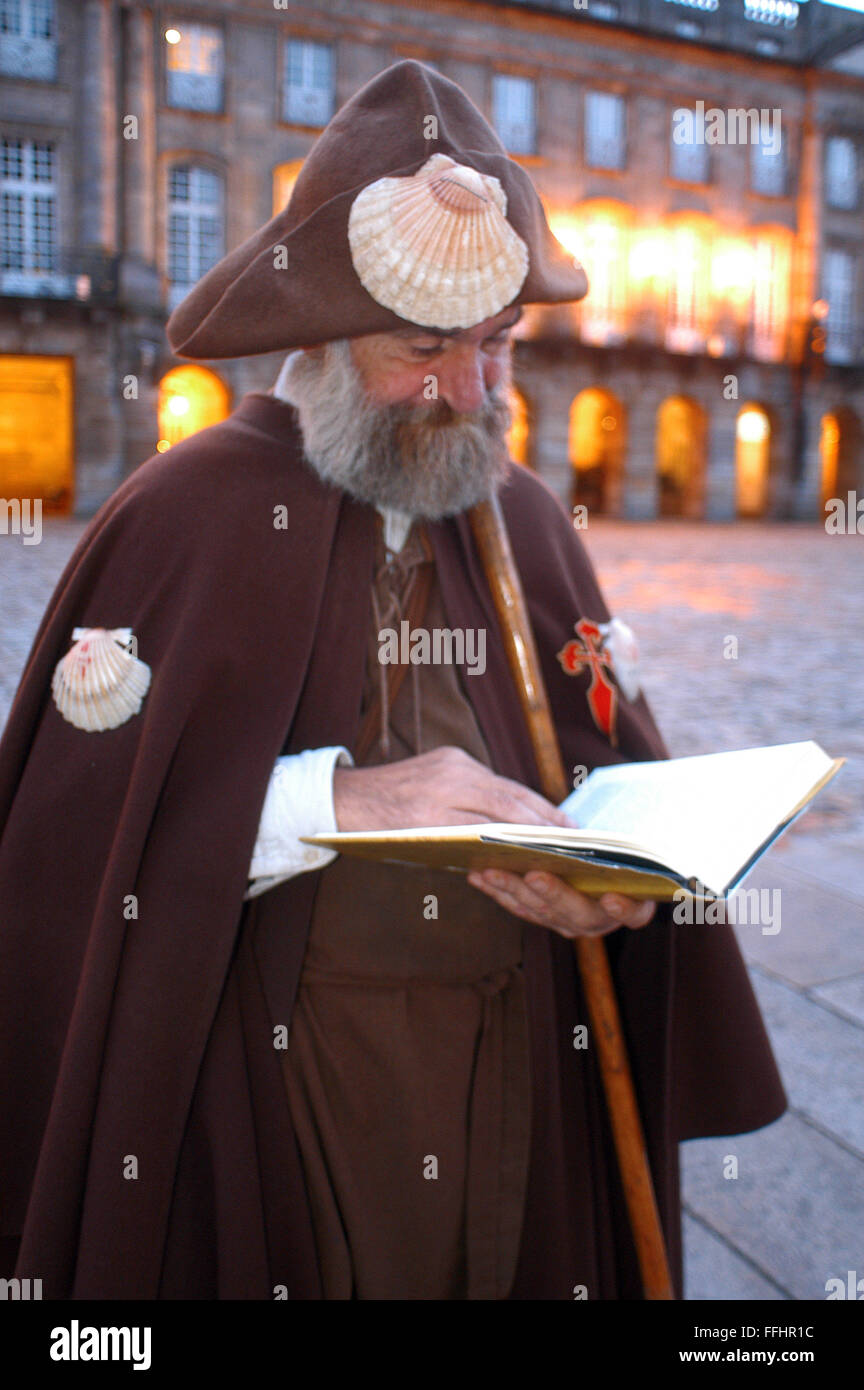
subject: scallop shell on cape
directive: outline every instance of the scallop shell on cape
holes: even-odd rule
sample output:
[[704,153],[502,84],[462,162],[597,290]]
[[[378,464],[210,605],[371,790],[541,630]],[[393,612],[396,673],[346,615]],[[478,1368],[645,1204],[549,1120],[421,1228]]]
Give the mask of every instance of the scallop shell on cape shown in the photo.
[[514,299],[526,278],[529,262],[528,247],[506,219],[507,198],[498,179],[457,163],[445,154],[434,154],[413,176],[381,178],[363,189],[351,205],[348,230],[352,259],[358,278],[372,298],[411,323],[448,329],[470,327],[496,314]]
[[102,731],[120,726],[139,711],[150,684],[151,669],[127,649],[132,637],[131,629],[76,628],[73,632],[73,645],[56,666],[52,681],[52,692],[55,704],[63,717],[77,728],[87,731]]

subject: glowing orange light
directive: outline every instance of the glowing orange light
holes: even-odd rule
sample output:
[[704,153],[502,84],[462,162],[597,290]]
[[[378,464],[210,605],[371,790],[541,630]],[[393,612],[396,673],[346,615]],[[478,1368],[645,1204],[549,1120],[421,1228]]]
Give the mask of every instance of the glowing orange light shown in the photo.
[[711,268],[713,288],[718,293],[742,301],[749,299],[752,290],[755,266],[753,248],[745,243],[726,241],[712,258]]
[[171,414],[179,417],[187,414],[190,408],[190,402],[185,396],[179,395],[175,395],[167,402],[167,408]]
[[171,442],[165,439],[160,439],[156,445],[156,451],[160,453],[167,451],[171,446]]
[[584,241],[584,237],[580,223],[575,219],[564,214],[553,214],[550,218],[550,226],[556,238],[568,253],[578,259],[580,254],[580,249]]
[[635,232],[632,240],[629,261],[629,273],[634,282],[653,280],[664,280],[668,275],[668,240],[664,233],[658,230]]
[[763,411],[753,408],[743,409],[739,416],[736,428],[737,438],[743,443],[760,443],[767,439],[769,432],[769,423]]

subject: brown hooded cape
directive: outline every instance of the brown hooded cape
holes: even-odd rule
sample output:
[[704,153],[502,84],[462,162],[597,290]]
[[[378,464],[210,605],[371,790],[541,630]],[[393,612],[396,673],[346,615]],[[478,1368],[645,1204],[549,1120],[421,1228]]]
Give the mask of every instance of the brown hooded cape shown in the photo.
[[[318,874],[303,874],[244,904],[248,867],[269,774],[279,753],[356,740],[368,627],[375,512],[322,483],[304,461],[295,411],[269,395],[249,393],[229,418],[145,462],[100,511],[70,560],[42,622],[0,748],[0,1274],[42,1279],[45,1298],[318,1298],[320,1289],[303,1180],[272,1029],[289,1021]],[[646,929],[607,937],[663,1219],[680,1292],[679,1139],[755,1129],[779,1117],[787,1102],[731,928],[672,925],[667,905]],[[579,1283],[593,1300],[641,1297],[593,1049],[573,1050],[573,1029],[587,1017],[570,943],[540,927],[526,927],[525,948],[534,1100],[532,1146],[522,1243],[512,1298],[570,1298]],[[594,727],[585,698],[587,676],[566,676],[555,656],[579,617],[609,618],[589,562],[559,502],[537,478],[515,464],[501,497],[540,652],[566,765],[595,765],[668,756],[645,702],[621,700],[617,751]],[[498,772],[537,787],[537,772],[468,521],[461,517],[429,526],[449,624],[489,630],[486,672],[466,684]],[[140,713],[116,730],[86,734],[63,720],[50,697],[50,677],[76,626],[131,627],[154,677]],[[287,530],[273,525],[280,507],[287,508]]]

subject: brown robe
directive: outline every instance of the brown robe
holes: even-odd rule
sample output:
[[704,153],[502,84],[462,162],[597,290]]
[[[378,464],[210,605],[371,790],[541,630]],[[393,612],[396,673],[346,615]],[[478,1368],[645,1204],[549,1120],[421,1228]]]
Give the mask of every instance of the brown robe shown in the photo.
[[[0,1259],[3,1275],[43,1279],[43,1298],[318,1299],[322,1292],[306,1189],[273,1029],[289,1025],[317,886],[324,874],[301,874],[245,904],[249,865],[269,777],[278,754],[340,742],[356,752],[369,628],[369,587],[374,571],[375,511],[322,484],[305,462],[295,410],[271,397],[250,392],[227,419],[143,463],[96,516],[66,568],[40,626],[0,746]],[[647,928],[606,937],[676,1286],[681,1278],[677,1143],[685,1138],[757,1129],[783,1113],[786,1096],[731,927],[676,927],[664,906]],[[530,1160],[513,1299],[571,1299],[578,1283],[592,1300],[642,1297],[593,1047],[574,1052],[573,1029],[587,1018],[571,942],[526,923],[522,934],[532,1082]],[[596,727],[586,702],[589,674],[567,675],[556,655],[582,615],[600,623],[609,617],[590,562],[561,505],[538,478],[513,464],[500,495],[566,766],[662,758],[667,752],[644,698],[620,701],[617,747]],[[464,685],[497,772],[538,788],[537,769],[467,517],[462,516],[427,527],[449,628],[487,629],[487,670]],[[76,626],[131,627],[153,676],[140,713],[115,730],[89,735],[64,722],[51,700],[51,676]],[[137,1156],[139,1180],[123,1180],[122,1159]],[[123,911],[129,893],[137,898],[137,918]]]
[[[503,1299],[511,1288],[519,1246],[530,1140],[530,1082],[521,923],[452,873],[340,857],[320,875],[284,1066],[292,1117],[302,1154],[325,1298]],[[415,524],[395,567],[386,565],[379,525],[375,595],[361,720],[369,749],[357,765],[394,761],[447,744],[460,747],[489,767],[492,761],[455,665],[412,666],[392,705],[381,699],[382,676],[377,633],[407,617],[412,627],[447,627],[432,560],[426,559]]]

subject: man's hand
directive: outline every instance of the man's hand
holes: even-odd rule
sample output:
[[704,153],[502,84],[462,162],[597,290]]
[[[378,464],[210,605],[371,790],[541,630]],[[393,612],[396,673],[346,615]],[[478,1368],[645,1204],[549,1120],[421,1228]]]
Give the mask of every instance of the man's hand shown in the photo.
[[445,746],[419,756],[379,766],[364,768],[335,768],[333,781],[334,809],[339,831],[388,829],[490,822],[502,822],[573,827],[573,823],[548,800],[518,782],[499,776],[457,747]]
[[[388,829],[478,823],[488,821],[572,827],[574,823],[550,801],[515,781],[499,776],[459,748],[445,746],[413,758],[369,768],[335,768],[333,779],[334,810],[339,831]],[[468,882],[486,893],[515,916],[571,938],[582,935],[604,935],[622,925],[636,928],[646,925],[653,915],[657,904],[608,894],[595,901],[554,875],[534,872],[524,876],[491,870],[468,875]]]
[[657,909],[654,901],[639,901],[617,894],[605,894],[595,900],[575,889],[562,878],[548,873],[532,872],[524,876],[498,870],[469,873],[468,882],[486,893],[507,910],[526,921],[546,927],[568,938],[605,935],[621,926],[635,929],[647,925]]

